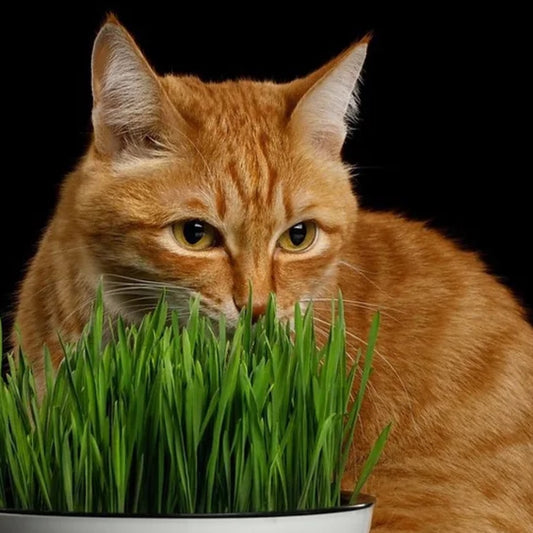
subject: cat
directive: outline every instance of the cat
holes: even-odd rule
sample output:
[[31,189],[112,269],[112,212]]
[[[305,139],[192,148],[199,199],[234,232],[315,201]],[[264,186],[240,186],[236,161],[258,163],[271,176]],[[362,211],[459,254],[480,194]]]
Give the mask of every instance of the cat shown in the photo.
[[58,206],[21,285],[16,318],[20,335],[13,333],[14,345],[20,340],[40,376],[43,343],[49,346],[56,367],[62,358],[57,332],[66,340],[76,340],[87,320],[98,283],[103,279],[107,312],[135,320],[155,305],[164,286],[172,306],[182,309],[191,294],[200,295],[203,312],[216,318],[222,312],[232,324],[247,301],[251,282],[253,317],[261,316],[270,291],[277,294],[277,314],[289,318],[295,302],[314,305],[317,331],[323,335],[328,326],[330,299],[342,291],[346,308],[347,344],[351,356],[364,344],[372,316],[378,308],[382,313],[375,367],[343,486],[349,490],[366,453],[382,428],[391,420],[394,426],[382,459],[365,490],[377,497],[373,526],[374,532],[519,533],[533,530],[533,330],[511,292],[490,275],[476,254],[465,251],[424,224],[395,215],[361,210],[351,186],[349,166],[341,159],[341,149],[357,111],[356,90],[369,41],[366,37],[309,76],[283,84],[243,80],[207,84],[195,77],[157,76],[127,31],[111,16],[97,35],[92,56],[93,138],[85,156],[63,185]]

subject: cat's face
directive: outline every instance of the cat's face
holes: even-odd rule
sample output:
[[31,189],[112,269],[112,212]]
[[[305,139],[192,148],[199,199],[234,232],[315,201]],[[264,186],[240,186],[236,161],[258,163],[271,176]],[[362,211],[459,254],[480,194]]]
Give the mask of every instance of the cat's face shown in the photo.
[[[118,76],[121,67],[107,57],[102,82],[98,78],[98,66],[93,66],[95,143],[81,167],[86,181],[79,190],[78,217],[94,275],[104,275],[107,304],[131,317],[152,307],[164,285],[171,303],[180,308],[192,294],[199,295],[204,312],[214,317],[223,312],[232,324],[246,302],[251,283],[255,313],[261,313],[270,292],[276,292],[279,316],[290,316],[295,302],[304,302],[318,296],[335,295],[336,266],[345,243],[353,230],[357,203],[351,191],[349,174],[339,155],[345,132],[343,108],[342,132],[328,131],[308,118],[315,94],[301,81],[284,85],[243,81],[206,85],[197,79],[173,77],[155,78],[143,63],[137,68],[147,77],[142,95],[135,89],[146,116],[154,113],[142,134],[115,127],[109,115],[123,104],[107,95],[115,109],[105,109],[105,85],[111,75]],[[138,52],[128,40],[123,42],[128,52]],[[139,118],[130,114],[121,120],[129,124]],[[134,104],[133,93],[126,100],[131,109]],[[348,104],[356,77],[346,95]],[[94,53],[98,61],[98,39]],[[156,97],[150,94],[156,86]]]

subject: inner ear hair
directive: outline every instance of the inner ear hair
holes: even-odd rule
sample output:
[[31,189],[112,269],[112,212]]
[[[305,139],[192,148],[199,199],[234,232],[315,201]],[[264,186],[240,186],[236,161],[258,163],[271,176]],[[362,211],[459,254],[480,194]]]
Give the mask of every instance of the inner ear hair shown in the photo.
[[162,89],[156,75],[127,31],[114,19],[104,24],[95,41],[92,58],[93,120],[95,144],[98,151],[105,154],[114,155],[126,149],[154,148],[161,145],[161,139],[159,135],[162,109]]
[[305,144],[324,156],[330,158],[339,158],[343,144],[350,126],[354,124],[358,110],[357,87],[366,54],[369,38],[368,36],[351,47],[339,56],[317,71],[305,78],[294,82],[290,86],[291,96],[298,95],[298,100],[292,113],[290,121],[290,126],[294,134]]

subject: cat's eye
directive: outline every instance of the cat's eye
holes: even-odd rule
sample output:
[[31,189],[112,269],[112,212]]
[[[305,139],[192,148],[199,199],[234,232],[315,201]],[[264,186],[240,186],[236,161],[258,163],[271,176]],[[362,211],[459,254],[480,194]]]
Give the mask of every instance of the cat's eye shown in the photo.
[[190,250],[198,251],[202,251],[215,246],[218,244],[218,234],[215,228],[206,222],[198,219],[175,222],[172,226],[172,231],[177,242],[183,247]]
[[279,247],[286,251],[293,252],[301,252],[307,250],[315,241],[317,233],[317,226],[315,222],[311,221],[305,221],[294,225],[284,232],[279,239],[278,242]]

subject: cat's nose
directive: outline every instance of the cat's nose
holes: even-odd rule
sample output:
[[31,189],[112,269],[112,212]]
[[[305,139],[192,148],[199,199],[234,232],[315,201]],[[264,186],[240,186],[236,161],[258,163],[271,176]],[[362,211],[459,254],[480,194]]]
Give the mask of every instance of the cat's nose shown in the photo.
[[264,304],[254,304],[252,307],[252,321],[255,323],[261,316],[265,314],[266,309],[266,305]]
[[[266,309],[266,303],[260,303],[254,302],[252,305],[252,322],[255,323],[265,313]],[[246,306],[248,302],[239,302],[234,298],[235,305],[239,312]]]

